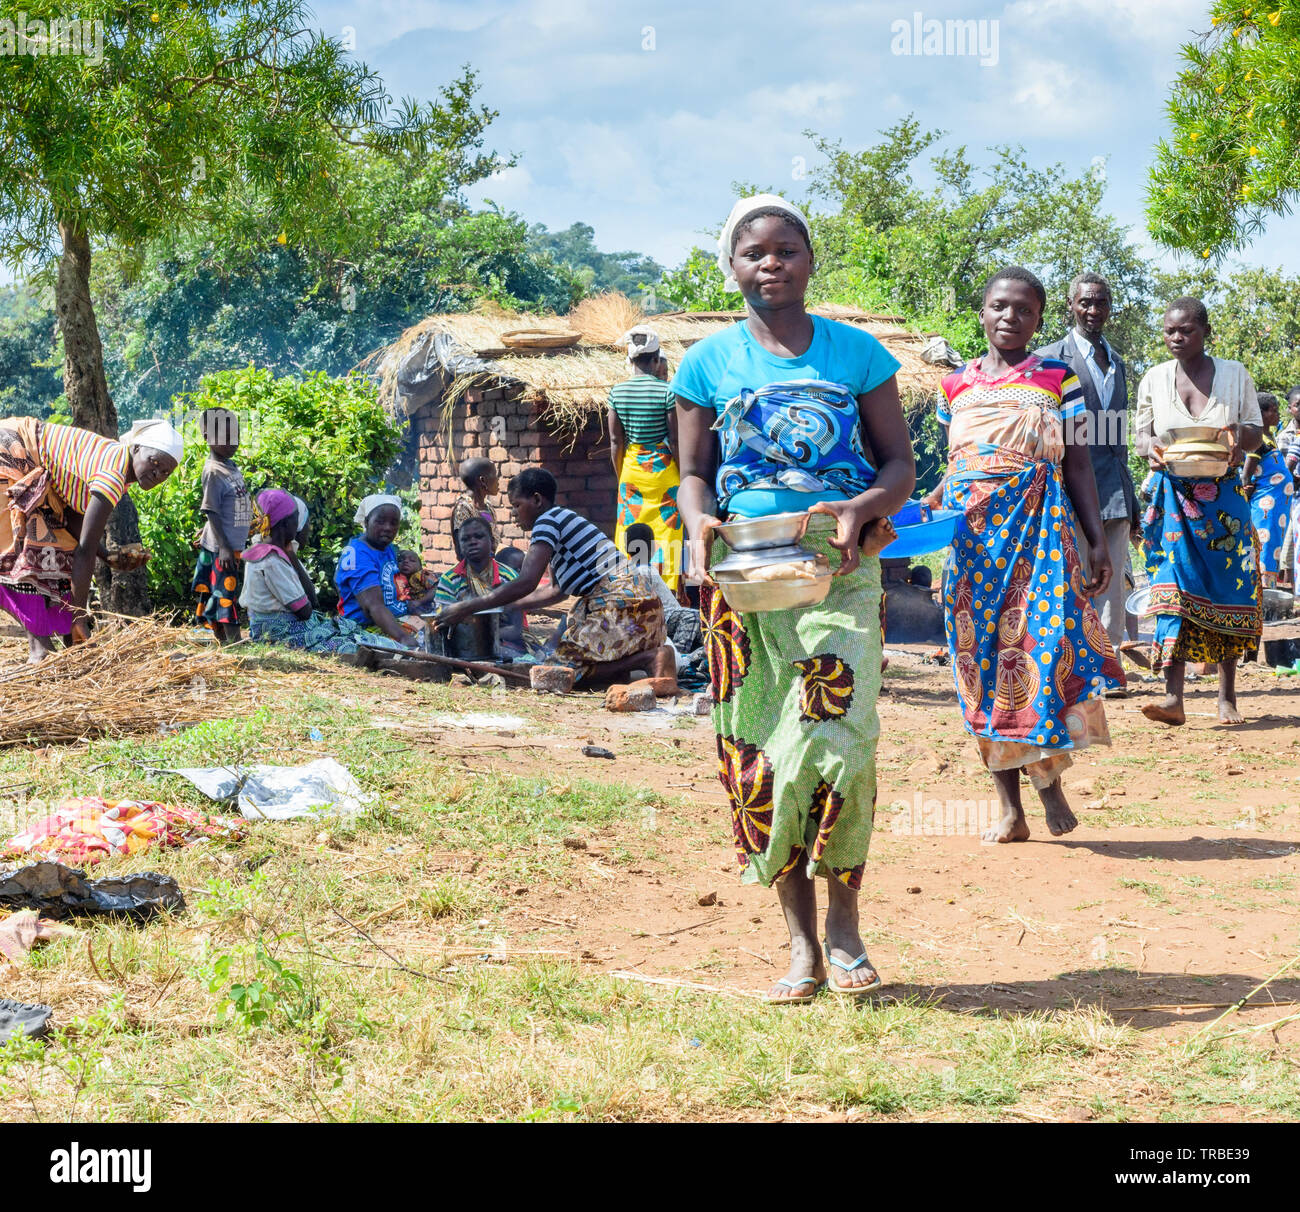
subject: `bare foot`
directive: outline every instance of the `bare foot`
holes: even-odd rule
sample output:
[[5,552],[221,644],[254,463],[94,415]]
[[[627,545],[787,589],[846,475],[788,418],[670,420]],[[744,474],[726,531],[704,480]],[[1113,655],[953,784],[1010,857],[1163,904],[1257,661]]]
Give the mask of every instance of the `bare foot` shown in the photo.
[[1238,709],[1234,700],[1220,699],[1218,703],[1218,715],[1220,723],[1229,724],[1239,724],[1244,722],[1244,718]]
[[1004,807],[1003,814],[996,826],[984,832],[981,837],[981,841],[986,844],[1006,843],[1027,841],[1031,835],[1022,808]]
[[1182,698],[1168,694],[1160,703],[1149,703],[1142,706],[1141,711],[1145,717],[1154,721],[1176,726],[1184,725],[1186,721]]
[[768,991],[767,1000],[774,1003],[803,1000],[813,993],[825,982],[826,972],[819,949],[809,940],[796,937],[791,939],[791,965],[784,978],[788,984],[775,983]]
[[1078,822],[1067,801],[1059,778],[1048,787],[1039,791],[1039,795],[1044,807],[1048,830],[1054,836],[1060,836],[1077,828]]
[[38,665],[53,653],[52,641],[48,638],[29,635],[29,656],[27,661],[28,665]]

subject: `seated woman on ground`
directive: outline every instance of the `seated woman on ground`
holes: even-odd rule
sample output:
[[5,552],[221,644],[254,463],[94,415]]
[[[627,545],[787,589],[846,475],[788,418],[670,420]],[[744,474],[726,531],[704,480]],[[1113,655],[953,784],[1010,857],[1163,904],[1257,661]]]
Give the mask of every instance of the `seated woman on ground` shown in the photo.
[[[495,559],[492,554],[493,533],[487,522],[480,517],[471,517],[462,524],[456,536],[456,545],[464,557],[455,567],[440,576],[435,591],[435,601],[439,607],[482,597],[502,585],[514,581],[518,574],[512,567]],[[498,641],[502,656],[517,659],[527,656],[527,649],[522,611],[516,607],[505,610],[498,632]]]
[[316,593],[294,550],[295,535],[305,534],[305,507],[288,493],[271,488],[258,494],[257,503],[270,528],[244,551],[244,582],[239,602],[249,614],[250,639],[263,643],[275,643],[316,653],[350,654],[355,652],[359,640],[400,648],[398,642],[371,634],[356,622],[342,616],[332,617],[313,608]]
[[[637,670],[675,682],[675,657],[667,643],[663,608],[645,574],[629,565],[610,539],[591,523],[569,509],[555,507],[556,481],[544,469],[528,469],[516,476],[510,485],[509,500],[519,527],[532,533],[532,542],[517,578],[474,600],[454,603],[441,610],[436,626],[448,628],[475,611],[518,603],[523,610],[544,607],[572,594],[579,599],[570,612],[568,625],[552,659],[575,668],[576,679],[588,684],[621,680]],[[548,563],[552,570],[553,587],[536,592]]]
[[353,520],[364,532],[350,540],[341,553],[336,569],[335,582],[339,592],[339,613],[367,630],[387,637],[404,647],[417,648],[421,646],[425,625],[419,614],[433,605],[433,592],[413,601],[401,601],[397,592],[398,556],[393,544],[402,521],[402,505],[397,497],[385,494],[373,494],[362,501]]

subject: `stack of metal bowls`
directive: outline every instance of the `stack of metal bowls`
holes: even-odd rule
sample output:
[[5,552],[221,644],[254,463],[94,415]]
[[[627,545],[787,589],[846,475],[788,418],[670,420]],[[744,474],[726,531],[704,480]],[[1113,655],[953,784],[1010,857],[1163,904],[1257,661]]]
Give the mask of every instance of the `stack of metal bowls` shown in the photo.
[[[828,562],[801,545],[810,517],[807,511],[750,519],[736,519],[719,526],[716,532],[732,551],[710,571],[732,609],[742,613],[757,613],[819,605],[829,594],[831,573]],[[812,575],[778,580],[751,580],[750,575],[757,570],[784,564],[804,564]]]

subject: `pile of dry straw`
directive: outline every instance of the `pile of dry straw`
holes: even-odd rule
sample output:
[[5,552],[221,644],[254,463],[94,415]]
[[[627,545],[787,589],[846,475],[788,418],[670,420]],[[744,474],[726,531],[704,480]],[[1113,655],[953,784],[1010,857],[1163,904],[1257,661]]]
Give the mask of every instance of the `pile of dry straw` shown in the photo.
[[88,642],[57,652],[36,667],[20,662],[26,655],[26,644],[6,644],[0,652],[11,661],[0,665],[0,746],[72,742],[89,738],[147,732],[208,719],[215,713],[208,696],[232,680],[242,667],[240,659],[214,647],[188,641],[185,634],[156,620],[115,618],[101,624]]

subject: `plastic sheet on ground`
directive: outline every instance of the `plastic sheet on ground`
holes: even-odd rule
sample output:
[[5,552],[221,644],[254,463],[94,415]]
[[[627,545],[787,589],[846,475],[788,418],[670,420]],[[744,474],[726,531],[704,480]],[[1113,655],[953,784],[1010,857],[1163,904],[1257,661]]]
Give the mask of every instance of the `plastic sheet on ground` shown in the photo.
[[175,879],[171,876],[149,871],[88,880],[84,871],[49,860],[30,864],[0,868],[0,908],[37,909],[41,914],[56,918],[72,915],[122,915],[142,920],[162,911],[182,911],[185,907],[184,897]]
[[201,768],[166,768],[159,771],[184,778],[213,800],[235,803],[244,817],[254,820],[286,820],[306,817],[353,816],[364,812],[375,796],[365,792],[346,768],[332,758],[321,758],[301,766],[292,767],[268,765],[228,766]]
[[10,1039],[25,1036],[32,1038],[40,1038],[48,1034],[50,1020],[53,1013],[51,1007],[39,1004],[27,1004],[0,997],[0,1045]]

